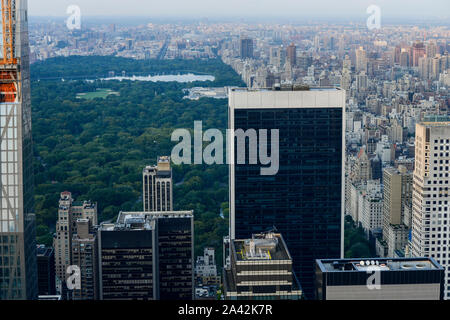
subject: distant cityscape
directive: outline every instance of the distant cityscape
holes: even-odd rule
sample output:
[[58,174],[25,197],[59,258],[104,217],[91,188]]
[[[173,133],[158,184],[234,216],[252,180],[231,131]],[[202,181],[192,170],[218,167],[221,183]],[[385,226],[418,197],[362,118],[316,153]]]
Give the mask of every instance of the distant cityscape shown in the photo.
[[[25,0],[16,0],[10,10],[15,10],[14,18],[3,15],[16,28],[9,28],[4,20],[3,55],[0,61],[1,176],[0,209],[0,300],[380,300],[450,300],[450,292],[450,30],[448,25],[439,26],[385,25],[375,31],[362,24],[256,24],[237,22],[148,23],[139,25],[92,23],[77,30],[68,30],[60,20],[42,19],[28,22]],[[148,62],[218,60],[238,76],[247,87],[205,85],[199,88],[199,80],[214,84],[215,76],[193,70],[173,71],[186,77],[180,99],[195,102],[206,100],[211,104],[228,100],[227,127],[234,134],[228,146],[231,161],[221,165],[228,166],[228,219],[220,208],[221,218],[228,228],[219,253],[216,247],[205,245],[199,254],[195,247],[197,222],[196,209],[175,207],[174,171],[180,168],[171,155],[161,150],[154,162],[138,168],[143,174],[133,182],[143,185],[137,203],[142,209],[121,208],[110,220],[101,221],[98,199],[78,199],[75,190],[58,190],[59,200],[53,204],[55,216],[52,244],[36,243],[36,217],[34,209],[34,180],[30,67],[49,60],[73,56],[111,56]],[[124,70],[120,75],[111,68],[107,76],[119,81],[170,81],[174,79],[141,79],[136,77],[170,76],[162,73],[148,74]],[[263,149],[279,160],[276,175],[262,175],[260,169],[269,165],[261,155],[254,163],[251,157]],[[91,93],[76,93],[75,100],[121,98],[122,93],[103,88]],[[250,133],[277,129],[277,135],[263,138]],[[98,73],[76,76],[81,81],[99,78]],[[243,154],[238,154],[239,136],[245,147]],[[213,141],[201,136],[200,144]],[[62,81],[43,77],[39,81]],[[29,27],[29,36],[19,35]],[[241,156],[249,162],[234,161]]]

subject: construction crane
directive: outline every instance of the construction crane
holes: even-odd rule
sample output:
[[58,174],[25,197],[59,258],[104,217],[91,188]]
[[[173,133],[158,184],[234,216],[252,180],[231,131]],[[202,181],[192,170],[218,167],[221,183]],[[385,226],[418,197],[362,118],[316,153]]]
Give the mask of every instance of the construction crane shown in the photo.
[[13,0],[1,0],[2,4],[2,20],[3,42],[3,58],[0,64],[6,65],[17,64],[17,60],[14,56],[14,46],[13,11]]
[[11,102],[15,102],[17,98],[17,82],[18,68],[17,59],[15,56],[15,48],[14,21],[13,23],[15,6],[15,0],[1,0],[2,28],[2,46],[3,56],[0,62],[0,103]]

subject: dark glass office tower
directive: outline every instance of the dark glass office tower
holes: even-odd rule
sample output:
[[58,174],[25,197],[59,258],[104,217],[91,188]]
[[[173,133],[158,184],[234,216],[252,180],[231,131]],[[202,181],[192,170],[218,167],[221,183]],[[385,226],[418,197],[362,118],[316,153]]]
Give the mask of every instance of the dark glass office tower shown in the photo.
[[50,247],[46,247],[45,245],[37,245],[37,263],[38,285],[38,292],[39,296],[56,295],[56,286],[55,281],[56,277],[55,268],[54,249]]
[[[344,184],[343,179],[345,91],[337,89],[299,89],[291,87],[287,88],[283,87],[270,90],[231,89],[229,97],[229,129],[241,129],[245,131],[249,129],[279,129],[279,169],[277,175],[261,175],[261,165],[259,159],[257,164],[238,164],[230,166],[230,233],[232,239],[250,238],[252,234],[263,232],[275,227],[284,237],[293,259],[294,269],[307,298],[314,298],[314,285],[315,259],[324,258],[340,258],[343,252],[343,214]],[[244,151],[237,149],[237,143],[232,142],[231,149],[235,151],[232,156],[237,163],[237,154]],[[245,150],[248,157],[250,143],[246,143]],[[268,146],[270,151],[270,133]]]
[[107,300],[192,300],[194,292],[193,251],[193,240],[194,230],[192,211],[167,211],[163,212],[120,212],[115,224],[101,224],[98,235],[99,243],[100,299]]
[[192,300],[194,291],[193,264],[194,259],[193,254],[193,215],[189,212],[180,212],[177,214],[174,212],[168,215],[154,213],[155,218],[157,218],[158,247],[159,253],[158,257],[159,265],[159,300]]
[[144,216],[130,215],[119,216],[123,221],[114,225],[102,224],[98,232],[99,258],[100,300],[152,300],[156,297],[154,276],[157,272],[156,267],[155,247],[157,247],[155,237],[155,227],[154,222],[146,220]]

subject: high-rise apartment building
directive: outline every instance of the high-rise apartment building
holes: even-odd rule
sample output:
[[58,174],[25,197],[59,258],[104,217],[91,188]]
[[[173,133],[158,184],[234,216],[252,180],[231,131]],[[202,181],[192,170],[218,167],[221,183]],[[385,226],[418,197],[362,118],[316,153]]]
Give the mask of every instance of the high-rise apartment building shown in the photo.
[[356,57],[355,70],[357,74],[358,74],[363,71],[366,73],[367,73],[367,60],[366,51],[362,48],[364,47],[359,47],[361,48],[356,49]]
[[300,300],[302,296],[302,291],[294,272],[292,258],[281,234],[269,232],[268,233],[252,235],[250,239],[235,239],[230,241],[230,259],[231,263],[229,268],[225,268],[223,273],[224,283],[224,296],[226,300]]
[[296,47],[292,42],[287,48],[287,59],[292,67],[296,66],[297,60]]
[[240,57],[243,59],[249,59],[253,58],[253,39],[245,37],[244,37],[240,39]]
[[95,300],[99,298],[98,271],[98,253],[97,236],[94,230],[90,219],[77,219],[76,224],[76,232],[73,234],[71,252],[72,250],[72,264],[78,266],[80,271],[80,287],[73,290],[73,300]]
[[410,172],[403,166],[401,165],[397,168],[388,167],[383,170],[384,195],[383,218],[383,238],[384,252],[383,256],[392,257],[398,256],[395,252],[398,250],[404,250],[408,242],[409,228],[405,223],[404,212],[405,214],[405,207],[410,205],[412,194],[412,172]]
[[166,212],[121,212],[115,224],[102,224],[98,231],[99,245],[100,294],[100,299],[109,300],[189,300],[193,299],[194,289],[193,244],[193,211],[168,211]]
[[360,192],[362,193],[358,199],[360,201],[359,205],[361,220],[361,224],[367,235],[375,235],[381,234],[383,223],[383,198],[381,190],[381,186],[378,180],[370,180],[366,182],[365,188]]
[[[230,148],[235,165],[230,165],[230,239],[245,239],[274,227],[283,235],[292,256],[294,269],[299,278],[300,284],[307,298],[314,296],[314,261],[322,256],[339,258],[343,254],[344,178],[344,155],[345,91],[338,89],[301,89],[283,86],[273,90],[231,89],[229,93],[229,128],[235,130],[242,129],[243,133],[250,129],[261,130],[279,129],[279,167],[279,171],[274,175],[261,175],[261,162],[240,164],[236,160],[236,145],[232,138]],[[245,150],[240,150],[241,154],[257,153],[256,144],[245,143]]]
[[316,261],[316,299],[321,300],[441,300],[443,295],[443,277],[444,269],[433,258],[399,258],[393,259],[373,258],[365,259],[321,259]]
[[158,162],[156,166],[148,166],[144,168],[143,173],[143,211],[148,212],[152,212],[169,211],[173,210],[173,191],[172,172],[170,162],[170,157],[166,156],[158,157]]
[[0,300],[9,299],[37,299],[38,291],[36,257],[35,226],[33,184],[33,169],[32,164],[33,154],[31,128],[31,107],[29,61],[28,22],[28,9],[26,0],[1,1],[2,24],[3,28],[0,49],[0,127],[1,134],[0,155],[1,166],[0,171],[1,180],[0,223],[0,245],[3,249],[0,253]]
[[425,118],[423,122],[416,125],[415,170],[414,168],[412,203],[412,228],[411,251],[414,256],[432,257],[445,268],[444,299],[450,299],[450,253],[448,249],[450,242],[450,195],[449,191],[450,187],[450,116],[431,116]]
[[58,219],[56,225],[56,232],[53,240],[55,252],[55,263],[57,276],[64,286],[66,280],[69,275],[67,272],[67,267],[73,264],[72,261],[72,241],[73,237],[77,232],[77,219],[89,219],[91,224],[93,226],[98,224],[97,217],[97,204],[90,201],[75,202],[70,192],[66,191],[61,193],[59,202],[58,213]]
[[418,67],[419,65],[419,58],[424,57],[426,54],[426,50],[425,45],[421,42],[417,42],[413,44],[413,45],[410,49],[410,57],[411,61],[410,66],[414,67]]

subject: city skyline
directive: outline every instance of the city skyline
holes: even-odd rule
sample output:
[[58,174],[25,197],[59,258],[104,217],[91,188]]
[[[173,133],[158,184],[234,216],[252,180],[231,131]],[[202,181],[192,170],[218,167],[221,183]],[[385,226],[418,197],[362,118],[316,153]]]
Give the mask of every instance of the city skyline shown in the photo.
[[[304,1],[284,0],[211,1],[193,0],[141,1],[1,0],[2,42],[0,53],[0,300],[356,300],[450,300],[450,33],[449,5],[445,1],[391,0]],[[189,301],[177,315],[189,313]]]
[[321,0],[313,2],[285,0],[275,2],[266,0],[252,0],[244,2],[236,0],[222,1],[190,0],[192,1],[172,0],[163,2],[149,1],[143,3],[139,0],[129,0],[124,7],[119,0],[98,0],[94,2],[86,0],[59,0],[57,4],[51,0],[30,0],[29,7],[29,16],[48,16],[67,17],[67,8],[72,5],[76,5],[80,7],[83,16],[128,16],[151,17],[203,17],[207,18],[234,17],[262,17],[266,18],[275,17],[295,18],[300,17],[306,17],[310,18],[317,17],[340,18],[347,17],[351,19],[359,18],[366,20],[369,15],[365,12],[369,6],[376,5],[381,8],[383,16],[387,18],[404,18],[413,19],[431,17],[448,18],[448,10],[442,10],[445,8],[449,9],[449,3],[444,0],[435,0],[432,5],[425,5],[419,0],[400,0],[395,2],[386,0],[347,0],[343,1]]

